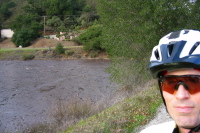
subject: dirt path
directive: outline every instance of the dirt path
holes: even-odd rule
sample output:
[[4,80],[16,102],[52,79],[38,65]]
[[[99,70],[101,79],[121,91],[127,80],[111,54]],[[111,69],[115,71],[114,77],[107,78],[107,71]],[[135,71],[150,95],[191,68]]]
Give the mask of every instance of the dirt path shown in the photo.
[[163,103],[157,110],[156,116],[150,121],[147,125],[143,126],[137,128],[136,131],[138,133],[144,129],[151,126],[160,124],[166,122],[172,121],[172,119],[167,112],[165,107]]

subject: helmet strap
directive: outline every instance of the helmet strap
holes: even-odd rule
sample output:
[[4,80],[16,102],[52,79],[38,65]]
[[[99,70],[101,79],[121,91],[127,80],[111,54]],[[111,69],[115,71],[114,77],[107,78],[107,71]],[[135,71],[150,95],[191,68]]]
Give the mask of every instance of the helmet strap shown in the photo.
[[191,129],[189,133],[195,132],[199,132],[200,130],[200,125],[199,125],[196,127]]
[[[164,103],[166,110],[168,113],[167,106],[166,106],[166,103],[164,97],[163,97],[163,93],[160,85],[159,85],[159,90],[160,90],[160,92],[163,102]],[[159,83],[158,83],[159,84]]]

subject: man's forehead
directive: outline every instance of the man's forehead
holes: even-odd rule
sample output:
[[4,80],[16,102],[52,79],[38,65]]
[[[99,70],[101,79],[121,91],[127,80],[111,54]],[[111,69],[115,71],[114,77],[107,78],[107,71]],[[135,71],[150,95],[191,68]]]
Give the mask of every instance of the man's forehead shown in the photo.
[[166,74],[164,75],[200,75],[200,69],[188,68],[183,68],[185,69],[180,69],[167,71],[165,72]]

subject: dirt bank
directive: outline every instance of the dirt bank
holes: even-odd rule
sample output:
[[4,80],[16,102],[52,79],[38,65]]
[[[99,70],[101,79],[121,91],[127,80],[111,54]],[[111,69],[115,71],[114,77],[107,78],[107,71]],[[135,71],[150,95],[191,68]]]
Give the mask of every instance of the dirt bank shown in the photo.
[[[73,46],[77,46],[77,44],[71,41],[62,41],[51,39],[38,38],[37,40],[33,41],[31,46],[27,47],[30,48],[45,48],[54,47],[57,45],[55,44],[61,43],[64,47]],[[12,41],[10,40],[12,39],[7,39],[1,42],[0,43],[0,48],[16,48],[16,47]]]

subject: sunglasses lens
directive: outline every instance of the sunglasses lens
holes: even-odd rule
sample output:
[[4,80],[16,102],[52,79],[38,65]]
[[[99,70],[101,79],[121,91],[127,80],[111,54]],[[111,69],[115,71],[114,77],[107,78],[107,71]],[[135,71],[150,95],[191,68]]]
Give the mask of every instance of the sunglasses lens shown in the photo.
[[189,94],[194,94],[198,92],[200,92],[200,77],[190,77],[192,78],[187,77],[189,78],[185,81],[185,85],[186,83],[189,89],[187,90],[191,93]]
[[175,86],[176,86],[178,82],[177,82],[176,78],[170,77],[172,78],[168,77],[164,77],[166,78],[163,78],[161,85],[162,90],[167,92],[171,94],[173,94],[175,90]]
[[176,89],[176,87],[179,83],[180,82],[184,83],[187,87],[188,90],[190,94],[194,94],[198,92],[200,92],[200,76],[198,75],[187,75],[179,76],[175,76],[171,75],[173,76],[166,76],[162,78],[159,82],[160,86],[162,90],[168,92],[168,93],[173,94]]

